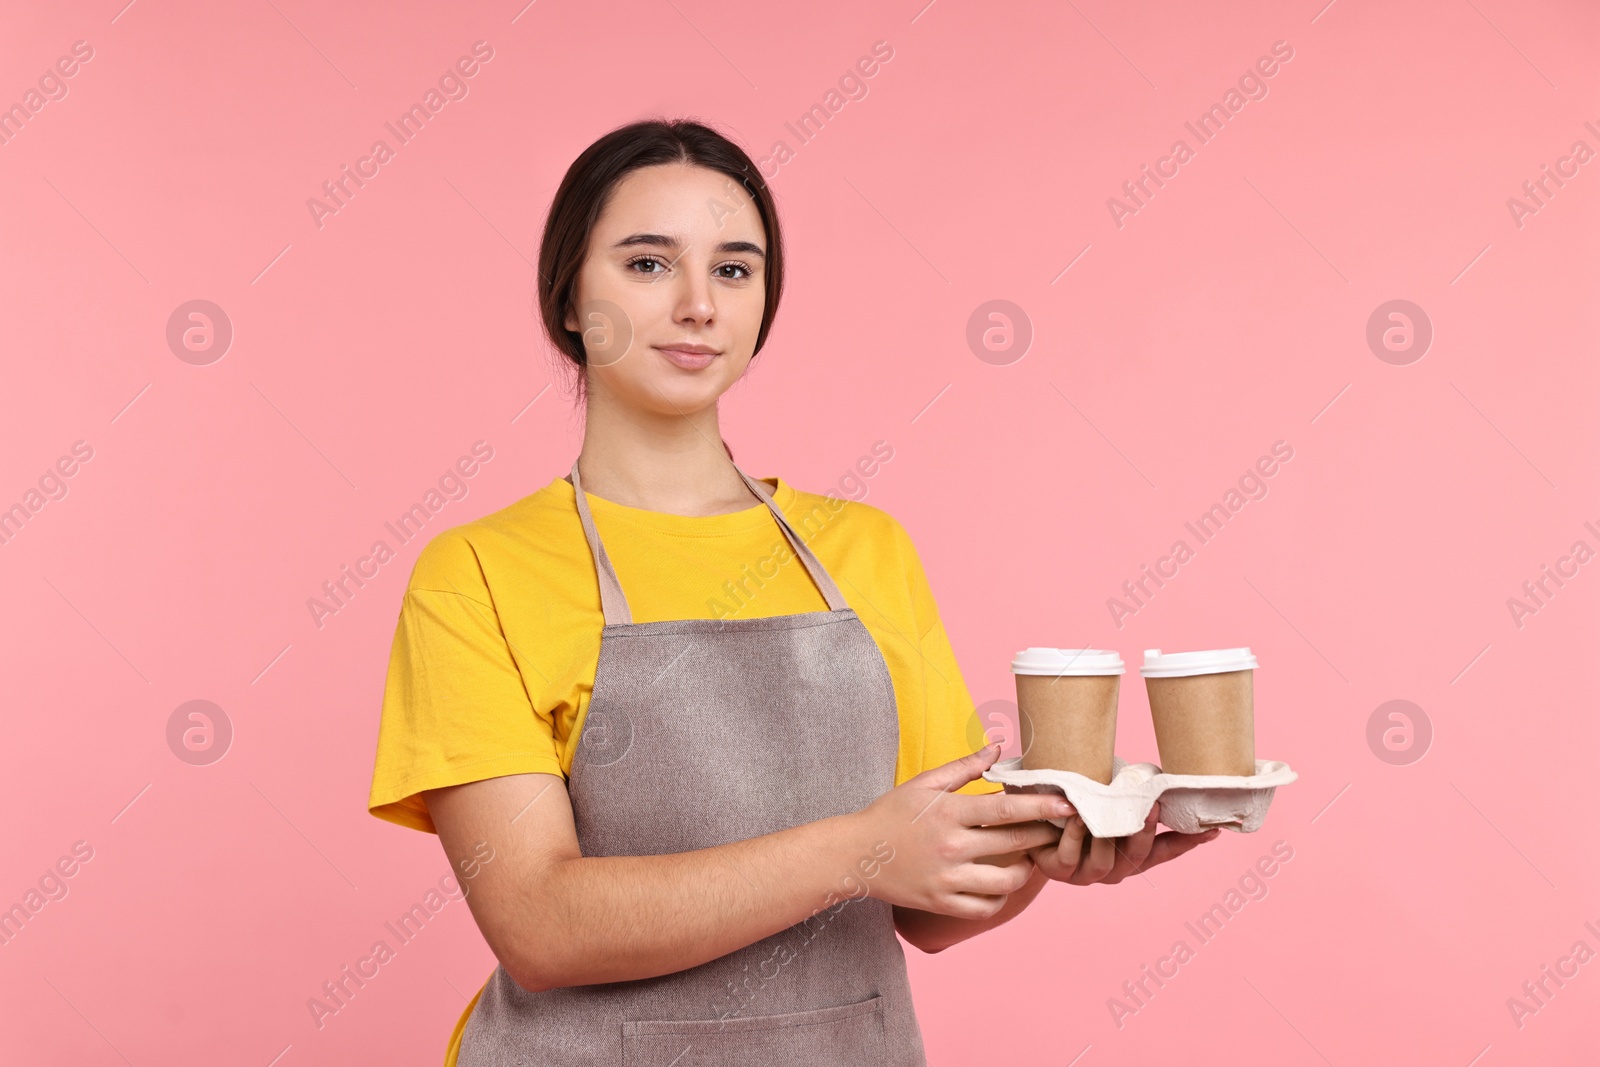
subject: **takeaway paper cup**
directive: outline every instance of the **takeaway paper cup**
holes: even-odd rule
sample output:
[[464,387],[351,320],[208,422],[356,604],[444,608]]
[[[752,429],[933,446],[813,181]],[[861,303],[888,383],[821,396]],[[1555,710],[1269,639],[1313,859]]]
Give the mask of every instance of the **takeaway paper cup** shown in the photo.
[[1163,773],[1171,774],[1246,776],[1255,774],[1253,722],[1253,672],[1258,663],[1248,647],[1164,654],[1158,649],[1146,649],[1141,673],[1146,685]]
[[1024,769],[1070,770],[1107,785],[1112,780],[1117,702],[1120,679],[1126,668],[1118,652],[1110,650],[1031,647],[1018,653],[1011,664],[1016,681]]

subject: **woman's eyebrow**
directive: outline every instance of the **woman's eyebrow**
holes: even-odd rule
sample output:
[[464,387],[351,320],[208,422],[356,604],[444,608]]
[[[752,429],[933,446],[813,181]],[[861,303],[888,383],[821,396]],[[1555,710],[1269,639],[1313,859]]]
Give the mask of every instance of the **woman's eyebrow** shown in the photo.
[[[620,240],[611,247],[619,249],[642,245],[657,246],[676,251],[683,245],[677,237],[648,233],[635,233]],[[746,241],[732,241],[719,243],[713,250],[718,253],[747,253],[764,259],[764,251],[759,245]]]

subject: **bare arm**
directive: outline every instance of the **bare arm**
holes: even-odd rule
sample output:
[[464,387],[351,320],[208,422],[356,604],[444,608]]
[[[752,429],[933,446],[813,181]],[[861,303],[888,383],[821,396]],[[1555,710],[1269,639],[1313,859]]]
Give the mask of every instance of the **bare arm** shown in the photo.
[[[844,815],[737,842],[683,853],[635,857],[585,857],[581,854],[564,779],[552,774],[518,774],[429,791],[423,794],[444,848],[455,870],[475,867],[466,898],[480,930],[511,978],[528,990],[645,978],[675,972],[714,959],[793,925],[852,894],[852,873],[874,856],[868,827]],[[493,846],[493,862],[482,863],[481,841]]]
[[917,775],[858,811],[731,843],[682,853],[633,857],[584,857],[581,852],[564,779],[556,774],[518,774],[426,791],[423,796],[453,869],[471,871],[466,900],[487,943],[515,982],[532,990],[655,977],[696,966],[788,928],[849,897],[871,896],[901,907],[969,922],[995,921],[1032,873],[1026,862],[1003,867],[976,862],[977,858],[1040,846],[1060,833],[1039,820],[1058,813],[1059,798],[1043,795],[966,796],[953,791],[980,775],[999,750],[990,749]]

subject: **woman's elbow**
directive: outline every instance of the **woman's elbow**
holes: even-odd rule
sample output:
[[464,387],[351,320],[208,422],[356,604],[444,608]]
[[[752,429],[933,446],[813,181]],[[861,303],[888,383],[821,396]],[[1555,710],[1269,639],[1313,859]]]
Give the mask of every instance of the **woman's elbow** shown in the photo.
[[937,954],[949,945],[932,940],[927,935],[925,917],[928,914],[894,905],[895,930],[902,940],[926,954]]
[[536,993],[575,984],[563,977],[563,966],[557,954],[547,945],[536,951],[497,951],[496,955],[501,967],[518,986],[527,992]]

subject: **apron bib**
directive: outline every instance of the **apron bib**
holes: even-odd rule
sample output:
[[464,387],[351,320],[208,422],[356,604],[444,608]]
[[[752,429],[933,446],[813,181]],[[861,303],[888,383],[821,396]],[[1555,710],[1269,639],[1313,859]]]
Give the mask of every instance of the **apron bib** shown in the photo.
[[[575,461],[571,473],[578,513],[596,564],[604,621],[593,691],[567,783],[580,847],[585,856],[673,854],[733,842],[860,810],[893,787],[900,728],[887,664],[870,633],[759,481],[738,470],[745,483],[766,504],[830,610],[761,618],[636,623],[594,524]],[[461,1034],[457,1066],[622,1067],[926,1067],[923,1043],[889,902],[847,894],[860,891],[861,871],[841,871],[836,904],[779,933],[695,967],[654,978],[528,992],[497,967],[481,991]]]

